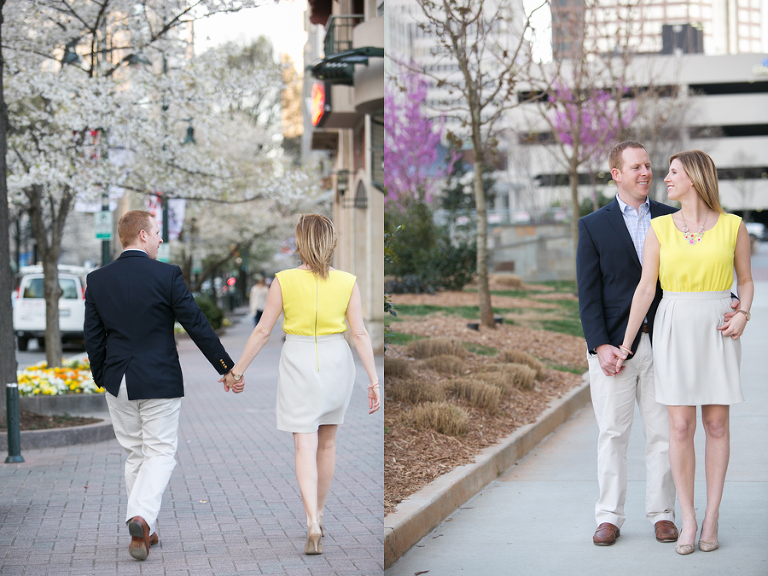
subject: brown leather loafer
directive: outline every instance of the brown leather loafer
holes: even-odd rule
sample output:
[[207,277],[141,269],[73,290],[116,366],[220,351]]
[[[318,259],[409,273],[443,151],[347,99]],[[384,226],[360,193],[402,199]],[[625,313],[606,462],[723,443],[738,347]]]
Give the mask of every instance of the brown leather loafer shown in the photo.
[[159,538],[156,532],[150,535],[149,542],[149,546],[153,546],[159,543]]
[[678,530],[672,521],[664,520],[655,523],[655,532],[656,540],[663,543],[676,542],[679,536]]
[[593,537],[593,541],[595,545],[604,546],[612,545],[620,535],[620,530],[617,526],[606,522],[599,525]]
[[149,551],[150,541],[149,528],[145,520],[139,516],[135,516],[128,524],[129,532],[132,538],[129,548],[129,552],[132,557],[138,560],[146,560]]

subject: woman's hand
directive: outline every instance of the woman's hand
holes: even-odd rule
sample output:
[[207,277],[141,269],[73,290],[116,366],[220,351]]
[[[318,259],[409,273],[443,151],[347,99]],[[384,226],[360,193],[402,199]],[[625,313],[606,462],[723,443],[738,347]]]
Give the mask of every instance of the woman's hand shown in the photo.
[[235,381],[234,377],[231,371],[222,377],[218,382],[223,383],[225,392],[229,392],[230,388],[235,393],[239,393],[243,391],[245,382],[244,375],[239,381]]
[[369,408],[369,415],[375,412],[381,407],[381,401],[380,386],[378,382],[376,382],[371,384],[368,388]]
[[742,335],[747,323],[746,315],[742,313],[735,313],[731,318],[726,320],[722,326],[718,326],[717,329],[721,331],[723,336],[730,336],[733,340],[737,339]]

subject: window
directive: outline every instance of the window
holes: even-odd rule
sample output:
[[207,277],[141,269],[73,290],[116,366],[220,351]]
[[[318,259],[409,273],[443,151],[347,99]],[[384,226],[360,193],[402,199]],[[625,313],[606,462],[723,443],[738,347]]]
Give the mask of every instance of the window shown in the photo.
[[[44,293],[43,278],[31,278],[24,289],[23,298],[28,299],[40,299],[44,298]],[[59,278],[59,284],[63,293],[61,297],[63,299],[78,299],[77,282],[71,278]]]

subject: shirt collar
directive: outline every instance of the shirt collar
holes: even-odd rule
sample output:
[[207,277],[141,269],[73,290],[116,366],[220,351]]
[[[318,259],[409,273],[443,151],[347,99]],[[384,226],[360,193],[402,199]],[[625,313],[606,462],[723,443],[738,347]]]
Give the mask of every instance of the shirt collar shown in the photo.
[[[617,192],[616,199],[620,207],[623,214],[626,214],[628,208],[632,210],[631,214],[639,214],[640,216],[645,215],[639,210],[633,210],[635,209],[622,201],[618,193]],[[650,212],[650,202],[649,197],[646,197],[645,203],[640,205],[642,210],[642,206],[646,206],[646,213]]]

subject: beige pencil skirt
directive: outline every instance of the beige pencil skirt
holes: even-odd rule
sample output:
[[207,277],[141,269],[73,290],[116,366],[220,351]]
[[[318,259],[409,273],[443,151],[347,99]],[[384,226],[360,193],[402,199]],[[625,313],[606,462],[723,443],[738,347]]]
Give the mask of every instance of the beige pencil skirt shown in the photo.
[[339,334],[317,336],[317,344],[314,336],[302,336],[287,334],[282,350],[279,366],[277,393],[277,429],[285,431],[303,433],[317,432],[319,425],[341,425],[350,400],[355,378],[355,366],[350,348],[343,336]]
[[731,297],[729,291],[713,292],[664,292],[654,320],[653,351],[656,400],[662,404],[690,406],[715,404],[720,405],[735,404],[744,401],[740,379],[741,342],[721,333],[717,328],[723,323],[724,313],[731,311]]

